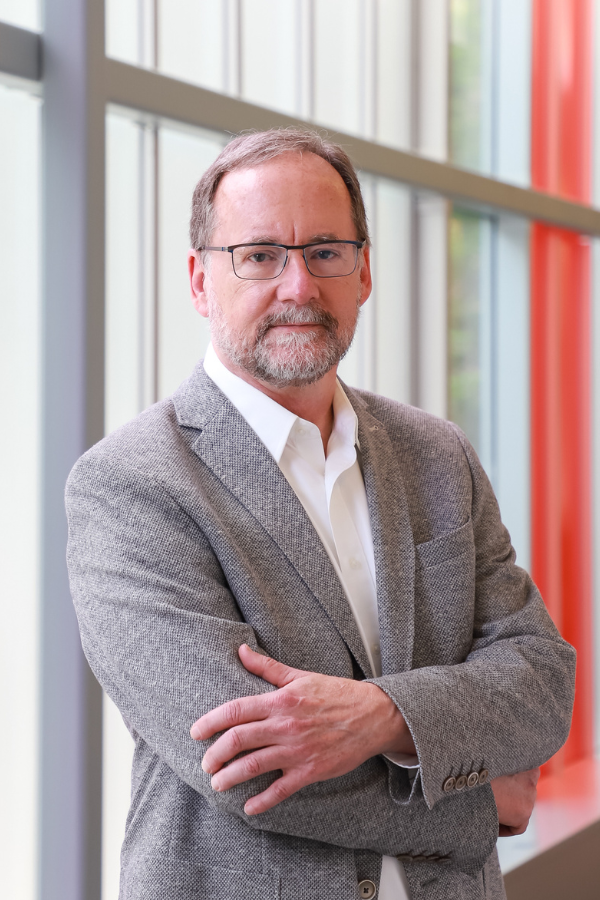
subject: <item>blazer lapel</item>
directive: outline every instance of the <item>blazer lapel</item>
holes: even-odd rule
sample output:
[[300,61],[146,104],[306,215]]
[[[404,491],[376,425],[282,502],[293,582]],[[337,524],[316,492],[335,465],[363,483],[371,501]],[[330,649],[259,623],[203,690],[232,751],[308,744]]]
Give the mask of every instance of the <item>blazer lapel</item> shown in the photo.
[[206,374],[200,364],[189,381],[173,396],[180,425],[201,429],[201,433],[193,444],[194,451],[229,490],[257,520],[284,554],[326,612],[367,677],[373,677],[367,655],[348,601],[329,558],[306,512],[273,458],[245,420]]
[[415,561],[414,542],[403,480],[394,449],[388,434],[382,423],[371,415],[365,403],[349,389],[345,389],[355,408],[359,422],[359,440],[374,546],[381,647],[382,675],[410,670],[412,663],[414,631],[414,573]]

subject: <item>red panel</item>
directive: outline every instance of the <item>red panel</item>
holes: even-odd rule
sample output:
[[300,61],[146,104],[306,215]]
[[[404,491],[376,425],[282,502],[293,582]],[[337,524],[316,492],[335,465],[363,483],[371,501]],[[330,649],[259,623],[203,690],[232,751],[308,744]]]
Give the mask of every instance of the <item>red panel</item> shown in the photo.
[[[557,626],[578,651],[576,705],[570,739],[560,758],[569,763],[593,753],[593,674],[591,550],[591,463],[590,256],[588,242],[576,234],[536,224],[532,230],[531,271],[532,509],[532,572]],[[533,0],[532,179],[534,187],[586,202],[590,202],[591,170],[592,0]]]

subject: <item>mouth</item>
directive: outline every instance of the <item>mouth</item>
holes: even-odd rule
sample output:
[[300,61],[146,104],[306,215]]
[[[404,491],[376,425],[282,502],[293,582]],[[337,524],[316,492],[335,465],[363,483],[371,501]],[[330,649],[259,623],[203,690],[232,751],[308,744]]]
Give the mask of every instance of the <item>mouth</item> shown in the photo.
[[270,326],[269,330],[275,329],[286,332],[289,331],[293,332],[298,331],[312,330],[316,328],[320,328],[324,327],[322,323],[314,322],[307,322],[309,323],[287,324],[276,324]]

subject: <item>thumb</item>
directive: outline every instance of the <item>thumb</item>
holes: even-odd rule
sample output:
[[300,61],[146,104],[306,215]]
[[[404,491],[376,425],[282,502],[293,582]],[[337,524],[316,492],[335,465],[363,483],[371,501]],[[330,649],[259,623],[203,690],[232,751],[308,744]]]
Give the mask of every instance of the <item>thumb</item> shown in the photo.
[[241,662],[248,671],[277,687],[282,687],[308,674],[306,671],[295,669],[253,650],[246,644],[242,644],[238,651]]

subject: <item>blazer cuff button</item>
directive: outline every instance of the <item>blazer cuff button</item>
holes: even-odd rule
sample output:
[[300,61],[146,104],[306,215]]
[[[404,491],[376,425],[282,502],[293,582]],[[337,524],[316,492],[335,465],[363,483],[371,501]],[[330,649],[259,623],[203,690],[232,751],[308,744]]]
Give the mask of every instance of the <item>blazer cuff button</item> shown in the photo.
[[485,784],[488,780],[489,776],[489,773],[487,769],[483,769],[479,772],[478,779],[480,785],[481,785]]
[[456,785],[456,779],[451,776],[446,779],[443,784],[443,791],[447,793],[451,792],[455,789]]
[[477,772],[471,772],[467,779],[467,785],[470,789],[479,783],[479,776]]
[[456,780],[455,790],[462,791],[465,787],[467,783],[467,777],[464,775],[460,775]]

